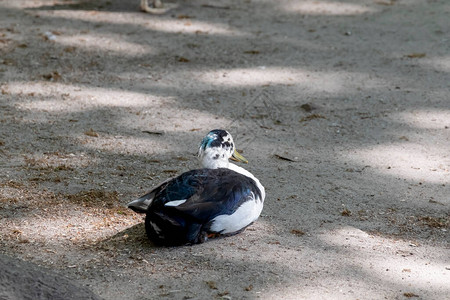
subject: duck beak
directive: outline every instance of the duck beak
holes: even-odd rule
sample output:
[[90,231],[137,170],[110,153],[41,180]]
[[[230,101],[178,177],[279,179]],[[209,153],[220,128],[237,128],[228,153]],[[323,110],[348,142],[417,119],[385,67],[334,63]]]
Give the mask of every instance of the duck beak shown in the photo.
[[232,153],[231,159],[234,161],[246,163],[248,163],[248,160],[246,159],[240,154],[236,151],[236,150],[235,148],[233,155]]

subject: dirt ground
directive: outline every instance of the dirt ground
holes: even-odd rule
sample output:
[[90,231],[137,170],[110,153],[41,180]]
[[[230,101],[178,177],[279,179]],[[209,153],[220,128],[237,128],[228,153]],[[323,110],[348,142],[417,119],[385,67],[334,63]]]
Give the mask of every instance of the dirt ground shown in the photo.
[[[177,7],[160,16],[139,12],[139,0],[58,0],[0,0],[0,252],[51,270],[107,299],[450,299],[450,1],[444,0],[171,0]],[[200,139],[212,128],[228,129],[250,164],[244,166],[258,177],[268,192],[261,218],[239,236],[213,240],[201,245],[159,249],[146,240],[142,217],[125,208],[126,203],[170,177],[199,166],[195,156]]]

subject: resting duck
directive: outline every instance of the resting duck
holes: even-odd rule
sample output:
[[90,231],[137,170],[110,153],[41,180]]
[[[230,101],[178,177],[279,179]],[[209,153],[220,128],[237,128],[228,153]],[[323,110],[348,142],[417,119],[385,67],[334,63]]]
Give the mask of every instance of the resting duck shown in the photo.
[[210,237],[234,235],[242,231],[259,217],[262,210],[265,197],[265,190],[258,179],[245,169],[229,162],[229,159],[246,163],[249,162],[237,152],[232,137],[227,131],[217,129],[209,132],[201,142],[198,152],[198,156],[204,168],[189,171],[168,180],[140,198],[129,203],[128,207],[136,212],[146,214],[145,225],[147,235],[150,240],[159,245],[178,245],[204,243]]

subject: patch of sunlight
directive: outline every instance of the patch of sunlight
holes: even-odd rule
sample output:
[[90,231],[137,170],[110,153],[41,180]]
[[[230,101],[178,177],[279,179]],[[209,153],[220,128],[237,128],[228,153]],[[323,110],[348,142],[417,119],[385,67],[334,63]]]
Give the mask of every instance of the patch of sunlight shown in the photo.
[[152,155],[152,154],[177,151],[181,151],[181,149],[174,144],[173,145],[163,139],[155,139],[141,134],[138,136],[114,136],[101,132],[96,132],[98,136],[94,137],[90,137],[83,133],[80,133],[76,136],[84,148],[117,154],[136,155]]
[[249,86],[261,86],[275,84],[282,84],[290,86],[300,86],[305,89],[315,92],[327,92],[334,93],[344,91],[351,87],[366,88],[372,88],[386,84],[380,80],[371,78],[366,74],[362,73],[340,72],[316,72],[294,68],[264,67],[264,66],[259,67],[242,69],[224,69],[212,71],[206,71],[198,72],[196,75],[201,81],[220,86],[238,86],[242,87]]
[[221,24],[213,24],[213,23],[196,20],[188,19],[160,19],[150,22],[145,22],[145,28],[150,29],[156,31],[175,33],[202,34],[208,34],[224,36],[246,36],[247,34],[233,28],[229,25]]
[[291,1],[287,2],[280,7],[287,12],[292,12],[304,14],[309,15],[319,15],[342,16],[359,15],[367,13],[374,13],[378,11],[378,10],[374,8],[367,5],[327,1],[319,1],[316,0],[312,1]]
[[[63,34],[55,36],[54,42],[67,47],[83,48],[84,51],[93,52],[101,51],[109,54],[106,55],[117,54],[124,56],[133,57],[155,52],[152,47],[138,43],[134,43],[127,41],[122,37],[116,36],[108,36],[95,34],[92,32],[74,35],[65,35]],[[73,51],[69,48],[66,48],[66,51]]]
[[[106,236],[113,236],[118,232],[143,221],[141,217],[136,214],[127,215],[112,213],[110,217],[105,217],[105,212],[99,213],[97,209],[92,209],[92,213],[83,211],[74,204],[75,207],[71,209],[70,215],[64,215],[57,211],[51,216],[43,217],[33,214],[13,220],[6,224],[2,224],[4,229],[12,228],[10,232],[17,232],[17,239],[26,241],[27,243],[36,244],[44,243],[46,245],[62,244],[75,242],[84,243],[97,240]],[[3,232],[6,237],[8,233]],[[68,201],[62,198],[61,201]],[[123,210],[128,209],[124,207]]]
[[139,13],[140,14],[120,12],[121,13],[93,11],[87,13],[84,11],[59,10],[55,11],[39,11],[39,15],[49,18],[66,18],[72,20],[77,20],[95,23],[102,26],[121,25],[131,25],[145,29],[156,31],[172,33],[205,34],[228,36],[246,36],[247,34],[235,29],[229,25],[225,24],[219,24],[187,18],[185,19],[172,18],[168,19],[162,18],[149,18],[149,14]]
[[269,67],[257,67],[259,68],[236,69],[229,70],[225,69],[213,71],[209,71],[198,73],[199,79],[205,82],[222,86],[252,86],[276,84],[295,85],[301,84],[310,89],[315,90],[334,92],[341,90],[342,83],[342,79],[338,74],[320,73],[312,73],[304,71],[285,68]]
[[[126,125],[127,121],[123,121],[124,125],[129,127],[148,128],[149,125],[149,118],[153,118],[150,122],[152,125],[152,130],[167,132],[179,133],[194,132],[192,133],[200,132],[203,134],[207,134],[207,129],[212,128],[225,128],[230,124],[232,120],[226,117],[211,113],[206,112],[201,110],[184,108],[182,110],[178,105],[171,108],[164,109],[160,109],[156,115],[152,110],[148,110],[141,113],[142,118],[138,120],[133,120],[133,124]],[[150,115],[146,117],[149,113]]]
[[354,153],[349,154],[346,158],[362,165],[368,165],[379,172],[393,177],[406,179],[418,182],[426,182],[438,184],[447,184],[450,180],[450,158],[448,150],[444,145],[435,145],[426,146],[416,143],[407,142],[398,144],[380,145],[358,150]]
[[18,103],[18,108],[25,110],[32,110],[58,113],[63,113],[80,112],[99,107],[146,107],[159,106],[173,100],[169,99],[163,99],[142,93],[96,87],[80,86],[55,82],[51,83],[45,82],[10,82],[8,85],[8,93],[25,96],[23,101]]
[[[377,236],[371,235],[357,228],[350,226],[346,226],[330,230],[318,236],[320,240],[329,245],[342,249],[347,257],[354,257],[351,261],[355,268],[359,269],[373,277],[377,277],[382,280],[403,285],[411,285],[415,287],[426,289],[433,289],[450,292],[450,287],[448,284],[450,275],[446,270],[447,265],[439,254],[445,251],[441,248],[427,245],[419,246],[406,241],[400,241],[396,238],[391,238],[384,236]],[[414,257],[414,259],[409,259],[408,256],[421,252],[436,253],[434,255],[423,258],[419,255]],[[356,256],[352,255],[357,252]]]
[[[224,118],[217,118],[215,115],[195,110],[183,109],[183,114],[180,118],[180,110],[177,108],[172,111],[168,110],[163,111],[158,115],[148,115],[145,111],[138,116],[126,116],[120,119],[116,117],[115,123],[127,128],[131,128],[135,134],[131,136],[112,135],[99,131],[96,138],[88,136],[84,133],[77,133],[76,138],[87,148],[103,152],[107,151],[111,153],[122,154],[146,155],[153,154],[180,152],[186,154],[186,151],[196,154],[199,141],[207,131],[208,128],[218,128],[225,127],[231,120]],[[141,131],[158,132],[163,132],[168,134],[156,139],[155,135],[143,133]],[[183,139],[171,137],[171,134],[186,136]],[[194,138],[199,135],[202,137]]]
[[[323,266],[321,270],[308,270],[307,274],[302,274],[293,279],[288,283],[284,277],[282,284],[276,283],[269,286],[269,288],[263,291],[264,297],[261,299],[313,300],[322,299],[385,299],[385,291],[380,288],[374,288],[369,276],[362,278],[355,275],[350,278],[351,274],[356,273],[350,265],[342,266],[340,270],[343,274],[334,274],[329,268],[336,263],[330,262],[328,266]],[[299,265],[309,265],[309,258],[305,258]],[[345,262],[346,258],[339,257],[338,260]],[[370,291],[370,297],[367,298],[367,291]]]
[[403,122],[413,127],[427,129],[448,129],[450,134],[450,109],[448,110],[417,110],[406,112],[402,112],[395,115],[394,114],[394,118]]
[[[428,291],[432,288],[438,295],[448,295],[450,288],[448,282],[450,274],[446,271],[445,248],[425,245],[420,246],[414,245],[408,242],[383,236],[374,236],[352,226],[337,227],[333,226],[331,230],[323,229],[318,234],[314,234],[314,242],[307,238],[301,240],[302,247],[296,251],[291,251],[291,247],[283,248],[283,243],[277,247],[279,251],[270,251],[276,255],[253,258],[256,263],[266,262],[274,276],[274,283],[263,292],[266,299],[343,299],[352,298],[366,299],[369,290],[371,299],[380,299],[385,298],[387,292],[393,287],[401,289],[415,287]],[[278,274],[276,267],[283,267],[282,279],[277,278]],[[264,249],[266,245],[261,245],[263,253],[270,253]],[[430,253],[425,257],[421,254]],[[271,264],[271,260],[276,264]],[[282,281],[282,285],[277,280]]]
[[99,163],[98,159],[94,157],[87,153],[83,152],[68,153],[64,151],[51,153],[45,152],[46,153],[37,152],[31,154],[27,154],[25,161],[28,166],[37,167],[43,170],[46,169],[57,169],[64,170],[68,168],[84,168]]
[[424,66],[430,67],[436,70],[447,72],[450,72],[450,56],[441,56],[443,57],[424,58],[419,61],[419,65],[420,64]]

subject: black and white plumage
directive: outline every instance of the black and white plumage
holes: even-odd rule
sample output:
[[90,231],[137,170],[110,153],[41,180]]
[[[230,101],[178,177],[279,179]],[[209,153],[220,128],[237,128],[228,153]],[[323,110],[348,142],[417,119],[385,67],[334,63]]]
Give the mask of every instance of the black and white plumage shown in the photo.
[[128,207],[139,213],[146,213],[145,226],[148,237],[157,244],[168,245],[178,245],[202,243],[212,236],[223,235],[232,235],[240,232],[256,220],[262,211],[266,191],[259,181],[248,171],[229,162],[229,158],[243,162],[248,161],[236,151],[232,137],[226,130],[216,130],[209,132],[200,145],[198,154],[204,168],[189,171],[164,182],[150,192],[140,198],[129,203]]

